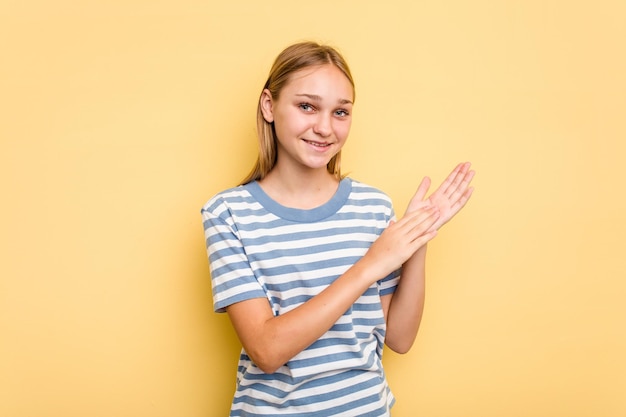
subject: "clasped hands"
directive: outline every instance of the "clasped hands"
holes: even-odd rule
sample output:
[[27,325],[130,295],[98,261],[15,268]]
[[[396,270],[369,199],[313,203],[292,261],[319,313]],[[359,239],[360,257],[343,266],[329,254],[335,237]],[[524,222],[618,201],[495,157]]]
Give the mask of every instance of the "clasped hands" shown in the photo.
[[391,271],[399,267],[419,249],[436,236],[438,230],[456,215],[465,205],[471,196],[474,188],[469,186],[475,173],[470,167],[471,163],[465,162],[457,165],[454,169],[436,190],[426,198],[431,182],[430,177],[424,177],[410,201],[404,216],[396,222],[391,222],[389,226],[373,244],[369,252],[370,257],[377,259]]

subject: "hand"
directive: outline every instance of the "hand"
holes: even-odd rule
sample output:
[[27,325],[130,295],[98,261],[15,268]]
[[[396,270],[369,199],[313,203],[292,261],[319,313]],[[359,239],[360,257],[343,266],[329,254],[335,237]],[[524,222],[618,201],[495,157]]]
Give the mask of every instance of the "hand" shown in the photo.
[[473,189],[469,185],[476,172],[470,169],[471,164],[468,162],[457,165],[455,168],[437,189],[425,201],[424,198],[430,186],[431,182],[429,178],[425,177],[420,184],[406,211],[407,214],[426,206],[431,205],[437,207],[439,214],[439,218],[433,225],[433,230],[437,230],[445,224],[461,210],[472,195]]
[[400,220],[389,225],[372,245],[360,262],[368,263],[368,268],[374,268],[376,272],[372,274],[379,279],[399,268],[419,249],[436,236],[436,229],[432,226],[438,221],[439,215],[437,207],[422,205],[406,215]]

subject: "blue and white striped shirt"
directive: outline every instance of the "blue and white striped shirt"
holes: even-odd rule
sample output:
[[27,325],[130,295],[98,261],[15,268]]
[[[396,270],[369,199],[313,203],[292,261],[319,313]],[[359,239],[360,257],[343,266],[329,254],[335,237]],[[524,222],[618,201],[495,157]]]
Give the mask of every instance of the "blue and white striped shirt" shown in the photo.
[[[308,210],[289,208],[275,202],[254,182],[218,193],[201,208],[210,266],[215,311],[222,312],[231,304],[253,298],[266,298],[276,316],[292,310],[322,291],[361,258],[394,217],[391,201],[383,192],[345,177],[341,182],[333,198],[322,206]],[[395,290],[399,276],[398,271],[372,285],[323,336],[272,374],[266,374],[258,368],[242,349],[237,374],[237,385],[230,416],[387,416],[394,399],[387,383],[381,362],[385,335],[385,324],[380,297]]]

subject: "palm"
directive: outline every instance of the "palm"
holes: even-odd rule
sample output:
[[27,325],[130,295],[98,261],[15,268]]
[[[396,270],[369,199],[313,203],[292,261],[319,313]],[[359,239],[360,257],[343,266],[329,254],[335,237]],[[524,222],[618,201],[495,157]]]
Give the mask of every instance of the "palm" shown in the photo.
[[430,205],[437,207],[439,214],[439,218],[436,223],[432,226],[432,230],[437,230],[455,216],[468,201],[474,189],[469,186],[475,172],[470,170],[470,163],[462,163],[457,166],[437,189],[425,200],[423,200],[430,185],[430,179],[424,178],[415,195],[412,199],[407,209],[407,213],[411,212],[423,206]]

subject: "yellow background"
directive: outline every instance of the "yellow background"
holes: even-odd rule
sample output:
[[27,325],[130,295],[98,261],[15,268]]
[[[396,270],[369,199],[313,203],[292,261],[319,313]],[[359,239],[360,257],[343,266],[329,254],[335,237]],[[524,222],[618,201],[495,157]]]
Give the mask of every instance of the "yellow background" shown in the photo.
[[345,53],[358,85],[353,127],[344,155],[344,168],[355,178],[386,190],[401,213],[422,176],[430,175],[437,184],[458,161],[471,160],[477,172],[475,195],[465,210],[429,246],[427,303],[422,328],[412,352],[403,356],[385,352],[387,375],[398,400],[393,417],[626,416],[626,300],[625,222],[626,5],[619,0],[445,1],[242,1],[144,0],[120,1],[1,1],[0,6],[0,180],[2,189],[0,267],[0,416],[108,417],[117,416],[191,417],[226,416],[232,394],[239,346],[226,316],[214,314],[199,209],[210,196],[240,180],[255,159],[254,116],[257,98],[274,56],[286,45],[305,38],[331,43]]

